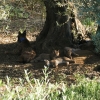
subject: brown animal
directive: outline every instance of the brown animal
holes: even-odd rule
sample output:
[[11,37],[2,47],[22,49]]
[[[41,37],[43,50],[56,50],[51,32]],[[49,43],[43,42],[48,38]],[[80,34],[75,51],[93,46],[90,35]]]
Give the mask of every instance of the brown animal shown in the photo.
[[26,37],[26,29],[22,34],[19,30],[18,36],[17,47],[12,51],[7,51],[4,53],[9,54],[16,54],[20,55],[18,60],[16,61],[24,63],[30,62],[33,58],[34,60],[34,58],[36,55],[35,51],[32,49],[29,41]]
[[54,59],[59,56],[59,50],[55,50],[50,54],[43,53],[41,54],[37,57],[30,62],[37,62],[41,61]]
[[79,50],[81,49],[77,49],[69,47],[65,47],[64,50],[64,55],[71,59],[72,59],[72,55],[76,56],[80,56],[74,52]]
[[67,64],[68,65],[70,63],[75,63],[75,61],[67,57],[60,57],[53,60],[49,60],[51,61],[48,60],[45,60],[46,65],[50,67],[51,66],[56,67],[57,68],[59,64]]

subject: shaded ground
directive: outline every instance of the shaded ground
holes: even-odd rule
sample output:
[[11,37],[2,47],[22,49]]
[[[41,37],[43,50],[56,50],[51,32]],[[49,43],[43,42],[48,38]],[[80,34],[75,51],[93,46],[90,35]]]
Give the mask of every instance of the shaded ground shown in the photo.
[[[16,62],[16,59],[18,59],[18,56],[14,55],[7,55],[4,53],[6,50],[10,50],[14,49],[16,45],[15,43],[16,37],[15,35],[11,35],[3,37],[2,34],[0,37],[2,38],[0,42],[1,43],[0,46],[0,78],[4,78],[7,74],[10,77],[24,77],[24,69],[28,69],[28,71],[32,72],[34,77],[36,77],[36,78],[42,75],[43,75],[42,70],[44,67],[44,63],[40,62],[42,63],[33,63],[23,64]],[[76,79],[73,77],[74,73],[79,73],[84,74],[88,77],[93,78],[95,76],[99,76],[100,74],[100,67],[97,68],[97,67],[100,63],[100,61],[99,56],[96,55],[89,51],[85,50],[82,51],[77,53],[81,56],[72,58],[75,60],[76,64],[68,65],[69,66],[63,65],[64,66],[60,65],[59,66],[59,67],[57,71],[58,72],[55,72],[55,68],[50,68],[49,70],[53,72],[54,75],[55,73],[56,79],[60,74],[64,74],[68,77],[64,78],[70,82],[74,81]],[[35,37],[31,37],[31,39],[35,40]],[[94,71],[94,67],[95,69],[97,71]],[[8,44],[9,43],[11,44]]]
[[[44,68],[44,64],[43,62],[39,63],[33,63],[23,64],[16,62],[16,59],[18,59],[18,56],[14,55],[7,55],[3,52],[7,51],[12,50],[15,48],[16,44],[16,39],[17,33],[11,34],[1,33],[0,36],[0,78],[4,79],[4,77],[8,75],[10,77],[24,77],[24,69],[28,69],[29,72],[32,72],[33,77],[35,77],[35,78],[43,76],[42,69]],[[83,51],[78,52],[80,56],[78,57],[74,57],[73,59],[75,60],[76,64],[68,65],[69,66],[63,65],[64,66],[60,65],[59,64],[59,68],[55,70],[55,68],[50,68],[49,70],[51,71],[51,75],[54,75],[53,79],[50,80],[53,81],[58,78],[60,77],[58,76],[63,76],[63,74],[67,76],[63,78],[65,79],[63,80],[66,80],[70,83],[75,81],[74,75],[75,73],[79,73],[83,74],[87,77],[91,78],[91,79],[95,76],[99,77],[100,75],[100,68],[99,63],[100,65],[100,59],[99,59],[100,57],[96,55],[90,51],[85,50],[81,50]],[[31,33],[29,31],[27,36],[30,41],[30,42],[35,40],[34,34],[38,34],[38,32]],[[33,44],[32,46],[34,46]],[[59,78],[58,80],[60,80]]]

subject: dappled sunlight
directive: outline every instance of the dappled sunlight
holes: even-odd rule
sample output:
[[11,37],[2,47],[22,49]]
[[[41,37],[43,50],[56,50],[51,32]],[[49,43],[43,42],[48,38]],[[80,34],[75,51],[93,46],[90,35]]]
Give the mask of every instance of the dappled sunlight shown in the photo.
[[[63,19],[65,15],[66,18],[67,14],[63,12],[64,7],[66,7],[65,5],[61,6],[62,9],[61,9],[58,1],[54,3],[52,0],[51,0],[51,4],[55,3],[51,10],[51,5],[49,4],[49,0],[45,0],[46,3],[47,1],[47,12],[44,8],[44,5],[39,4],[35,4],[31,5],[33,3],[26,0],[17,0],[19,2],[14,2],[15,0],[11,0],[14,7],[17,6],[16,9],[11,6],[11,10],[17,13],[14,15],[10,15],[9,18],[0,22],[0,79],[6,80],[5,79],[6,75],[7,76],[11,78],[15,78],[17,79],[21,78],[25,79],[25,71],[26,69],[29,74],[30,72],[31,79],[39,79],[41,80],[46,74],[44,75],[43,69],[47,67],[48,66],[47,72],[50,72],[48,78],[50,83],[60,82],[64,82],[68,84],[68,86],[69,86],[76,83],[76,79],[75,75],[78,74],[84,75],[89,78],[92,79],[96,76],[100,76],[100,68],[96,66],[100,63],[99,56],[96,55],[92,52],[88,50],[81,50],[77,52],[78,56],[72,57],[72,60],[76,63],[71,63],[70,64],[68,60],[66,65],[62,64],[63,60],[62,59],[60,63],[56,61],[54,60],[58,58],[53,58],[54,62],[58,63],[58,66],[50,66],[46,65],[45,67],[45,62],[44,63],[43,58],[41,62],[34,62],[22,63],[18,62],[19,55],[6,54],[5,51],[11,51],[15,49],[16,49],[16,47],[18,32],[19,32],[19,30],[21,35],[24,30],[26,30],[26,36],[24,39],[27,37],[31,45],[30,47],[35,51],[36,56],[37,56],[41,53],[48,53],[48,54],[54,49],[61,51],[60,57],[65,56],[63,53],[65,51],[63,50],[65,46],[68,46],[67,43],[72,37],[68,37],[72,35],[71,34],[69,35],[66,33],[70,33],[71,29],[70,30],[71,24],[70,22],[68,25],[68,21],[65,17],[66,21],[65,23]],[[25,57],[27,58],[29,55],[29,51]],[[56,24],[57,20],[61,26]],[[49,15],[47,17],[46,15],[49,11]],[[97,69],[95,72],[95,67],[97,67]],[[35,0],[36,2],[40,0]],[[21,38],[20,41],[24,38]],[[26,48],[29,44],[26,46],[25,44]],[[57,9],[54,8],[57,7]],[[14,12],[10,13],[13,14],[13,13]],[[36,41],[40,40],[39,41],[39,42]],[[25,60],[23,57],[22,60],[24,59]],[[65,1],[67,0],[62,0]],[[77,24],[80,22],[76,23]],[[43,49],[44,51],[41,50]]]

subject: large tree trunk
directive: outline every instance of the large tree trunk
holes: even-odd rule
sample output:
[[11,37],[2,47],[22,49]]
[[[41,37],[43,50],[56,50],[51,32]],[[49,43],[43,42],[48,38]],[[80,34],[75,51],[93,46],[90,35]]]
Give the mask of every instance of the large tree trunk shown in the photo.
[[67,12],[67,8],[68,4],[67,0],[44,0],[44,3],[46,7],[46,19],[45,24],[43,28],[43,29],[38,37],[37,36],[36,43],[36,49],[38,53],[43,52],[49,52],[53,49],[60,49],[60,50],[64,48],[66,46],[71,46],[72,44],[72,38],[70,28],[71,30],[70,25],[70,19],[68,13],[65,12]]

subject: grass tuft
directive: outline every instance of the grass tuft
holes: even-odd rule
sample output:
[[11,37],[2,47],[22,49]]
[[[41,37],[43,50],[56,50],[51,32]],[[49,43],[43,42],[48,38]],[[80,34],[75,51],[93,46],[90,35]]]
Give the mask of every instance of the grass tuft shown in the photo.
[[43,70],[44,78],[40,79],[34,79],[36,78],[30,79],[29,74],[26,69],[25,72],[25,81],[22,80],[24,79],[19,78],[19,80],[17,84],[14,84],[12,80],[7,75],[7,83],[4,83],[1,79],[0,82],[0,100],[100,100],[100,82],[96,81],[96,79],[91,80],[82,76],[81,76],[77,74],[75,77],[77,78],[76,80],[76,84],[73,84],[69,87],[66,82],[61,81],[61,82],[50,83],[48,78],[50,74],[50,72],[48,72],[48,68],[45,66]]

